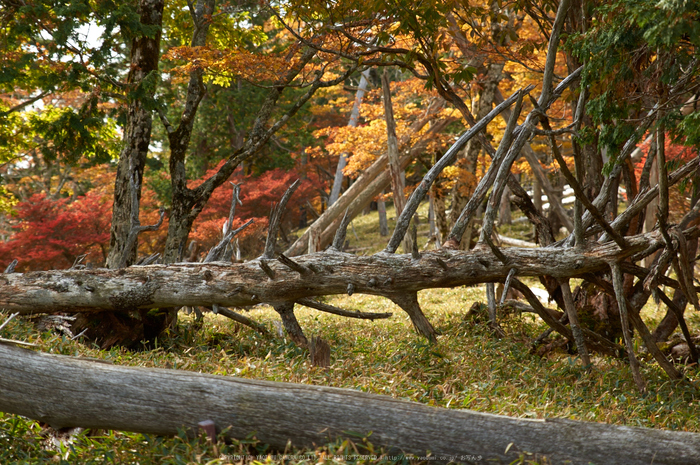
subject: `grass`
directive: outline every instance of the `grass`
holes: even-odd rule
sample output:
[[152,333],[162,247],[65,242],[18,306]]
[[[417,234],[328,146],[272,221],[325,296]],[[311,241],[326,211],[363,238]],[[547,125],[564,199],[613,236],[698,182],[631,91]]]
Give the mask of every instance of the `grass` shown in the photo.
[[[627,362],[594,355],[592,372],[584,371],[575,357],[563,351],[551,352],[542,357],[530,353],[531,342],[546,328],[538,318],[528,314],[504,316],[501,322],[507,336],[498,340],[479,319],[464,319],[464,315],[475,301],[485,301],[482,286],[421,291],[420,304],[433,324],[442,334],[434,347],[415,334],[407,315],[387,299],[363,295],[326,297],[327,302],[342,308],[395,313],[391,319],[375,321],[351,320],[302,308],[296,314],[307,335],[320,335],[332,346],[332,366],[327,370],[310,366],[307,354],[283,337],[272,341],[225,318],[208,314],[203,328],[186,315],[181,318],[177,330],[161,338],[151,350],[131,351],[116,348],[105,352],[51,332],[40,333],[26,320],[13,320],[0,332],[0,336],[37,343],[44,352],[102,358],[124,366],[159,367],[230,376],[341,387],[381,394],[447,408],[468,409],[523,418],[555,417],[676,430],[700,432],[698,377],[697,367],[684,370],[691,383],[671,382],[654,362],[643,357],[642,373],[648,382],[649,393],[638,395]],[[252,438],[235,443],[209,442],[202,438],[188,438],[183,434],[173,438],[109,431],[77,434],[70,444],[48,445],[40,424],[16,415],[0,414],[0,463],[71,463],[210,464],[241,463],[240,456],[259,456],[258,463],[280,463],[264,456],[270,451]],[[356,445],[346,441],[327,445],[312,451],[294,451],[295,458],[284,463],[345,463],[364,462],[354,453]],[[248,315],[276,332],[278,317],[271,308],[257,305]],[[354,220],[358,236],[368,241],[376,224],[370,215]],[[382,249],[384,243],[355,241],[350,230],[351,247],[374,247],[365,251]],[[380,454],[372,463],[396,463]],[[694,315],[689,321],[696,333],[700,320]],[[644,313],[660,318],[653,306]]]

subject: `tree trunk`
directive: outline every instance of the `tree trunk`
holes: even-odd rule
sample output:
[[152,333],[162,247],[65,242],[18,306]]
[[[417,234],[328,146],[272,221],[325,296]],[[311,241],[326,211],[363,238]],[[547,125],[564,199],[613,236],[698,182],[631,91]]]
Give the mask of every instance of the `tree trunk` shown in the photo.
[[700,434],[555,419],[538,420],[513,418],[466,410],[444,409],[347,389],[253,380],[173,370],[123,367],[107,363],[39,353],[0,343],[0,410],[46,422],[55,428],[76,427],[123,430],[162,435],[176,435],[183,426],[192,435],[197,434],[198,424],[209,419],[215,424],[217,433],[225,430],[228,437],[243,439],[254,433],[257,439],[279,451],[286,450],[289,442],[296,447],[313,447],[341,437],[359,442],[358,437],[368,436],[375,448],[386,448],[390,454],[424,456],[429,453],[438,462],[479,463],[483,462],[512,463],[524,452],[535,454],[532,458],[554,463],[688,464],[700,462]]
[[[107,260],[107,267],[112,268],[118,267],[125,253],[130,253],[126,260],[128,266],[136,260],[136,246],[130,251],[126,250],[128,236],[131,230],[132,203],[131,186],[135,176],[138,181],[137,197],[140,201],[143,173],[151,137],[152,123],[152,112],[149,105],[141,99],[152,99],[155,91],[160,50],[161,29],[164,4],[163,0],[140,0],[138,8],[140,22],[145,25],[158,28],[153,37],[141,36],[133,39],[131,47],[131,65],[127,80],[130,93],[126,127],[124,133],[124,146],[120,153],[115,183],[112,223],[110,234],[110,248]],[[143,93],[144,97],[134,97],[139,92]]]
[[[359,117],[360,107],[368,84],[370,71],[367,69],[362,73],[356,94],[355,99],[348,124],[349,127],[357,127]],[[343,170],[347,164],[347,155],[344,153],[340,155],[331,191],[328,202],[329,206],[335,203],[339,197],[344,177]]]
[[[390,177],[395,209],[396,219],[400,216],[405,206],[406,202],[404,191],[405,187],[404,174],[404,168],[401,164],[396,131],[396,125],[394,117],[389,77],[385,68],[381,78],[383,94],[383,100],[387,133],[387,151]],[[404,252],[409,254],[412,249],[412,244],[408,234],[404,239]]]
[[578,277],[608,269],[608,262],[618,262],[638,253],[652,251],[665,245],[663,237],[657,231],[643,235],[626,237],[627,247],[623,250],[613,243],[593,245],[589,249],[544,247],[538,248],[503,248],[497,257],[489,247],[478,247],[469,252],[444,249],[422,253],[418,261],[410,255],[379,254],[372,256],[359,256],[330,251],[295,258],[296,267],[290,267],[287,260],[269,260],[266,264],[273,270],[274,279],[264,271],[259,259],[237,264],[218,263],[135,266],[120,270],[94,269],[2,274],[0,278],[0,307],[22,313],[88,312],[100,310],[125,311],[134,308],[158,308],[176,306],[238,306],[291,301],[306,297],[347,293],[351,284],[353,292],[390,297],[399,293],[410,293],[430,288],[447,288],[504,280],[512,268],[518,269],[518,276],[536,276],[547,275],[562,279]]

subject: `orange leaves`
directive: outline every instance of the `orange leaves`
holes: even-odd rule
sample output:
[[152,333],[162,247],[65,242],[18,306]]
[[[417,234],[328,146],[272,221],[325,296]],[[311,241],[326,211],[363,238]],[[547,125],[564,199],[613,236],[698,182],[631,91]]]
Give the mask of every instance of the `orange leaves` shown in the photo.
[[[459,185],[460,194],[465,197],[470,197],[478,182],[478,178],[471,172],[461,167],[452,165],[445,168],[439,177],[447,181],[436,183],[436,188],[442,190],[442,194],[445,194],[451,191],[455,185]],[[462,182],[457,183],[458,180]]]
[[[318,155],[323,152],[335,157],[345,154],[349,157],[344,173],[352,178],[357,176],[387,150],[387,134],[383,103],[380,90],[376,89],[367,93],[360,108],[360,124],[355,128],[347,126],[347,117],[343,118],[339,125],[327,126],[315,131],[313,135],[323,146],[315,148],[307,148],[307,153]],[[421,118],[432,95],[425,90],[423,81],[416,78],[411,78],[406,80],[392,83],[394,116],[396,121],[396,130],[402,150],[410,147],[423,137],[429,128],[428,124],[416,133],[411,128],[413,122]],[[349,113],[352,108],[352,100],[347,96],[326,96],[326,100],[340,112]],[[434,135],[428,142],[425,151],[429,153],[443,149],[445,144],[449,144],[451,135]],[[445,109],[438,117],[447,117],[455,110]]]
[[199,47],[182,46],[172,48],[162,57],[167,60],[178,61],[184,61],[185,63],[173,69],[173,73],[179,73],[188,74],[196,70],[202,70],[214,80],[225,80],[237,77],[253,82],[274,81],[289,67],[289,60],[272,54],[258,54],[243,50],[223,50],[213,49],[207,46]]

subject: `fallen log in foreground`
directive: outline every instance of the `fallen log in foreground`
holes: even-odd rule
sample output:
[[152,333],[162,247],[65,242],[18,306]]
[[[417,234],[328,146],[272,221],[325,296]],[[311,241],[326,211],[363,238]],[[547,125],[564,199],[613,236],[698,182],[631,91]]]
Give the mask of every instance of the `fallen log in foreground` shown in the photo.
[[439,461],[511,463],[524,451],[548,458],[551,463],[597,464],[677,464],[700,463],[700,434],[668,431],[564,420],[541,420],[519,419],[464,410],[451,410],[345,389],[224,377],[174,370],[125,367],[64,356],[39,353],[0,343],[0,411],[17,414],[46,422],[55,427],[81,426],[87,428],[123,430],[173,436],[181,426],[194,431],[200,421],[212,420],[220,431],[227,427],[229,437],[244,438],[254,431],[258,439],[282,451],[289,441],[296,446],[316,447],[339,437],[357,438],[356,434],[368,435],[372,444],[390,449],[390,453],[402,453],[424,456],[429,452]]

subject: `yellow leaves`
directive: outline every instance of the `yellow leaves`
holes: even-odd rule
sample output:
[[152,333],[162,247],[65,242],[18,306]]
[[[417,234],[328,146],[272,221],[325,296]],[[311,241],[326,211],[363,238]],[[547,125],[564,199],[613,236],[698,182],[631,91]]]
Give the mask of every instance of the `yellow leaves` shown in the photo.
[[227,84],[231,78],[241,78],[253,82],[275,81],[287,68],[289,61],[281,57],[270,54],[258,54],[239,49],[231,50],[223,50],[213,49],[207,46],[201,47],[183,47],[172,47],[163,57],[163,59],[175,61],[184,61],[185,63],[172,69],[174,73],[183,73],[188,74],[196,70],[202,70],[209,75],[209,79],[219,84]]
[[444,169],[440,176],[445,182],[440,183],[440,187],[445,190],[452,190],[458,180],[462,181],[458,184],[460,187],[460,193],[466,197],[470,196],[478,181],[477,177],[469,171],[461,167],[453,165]]

